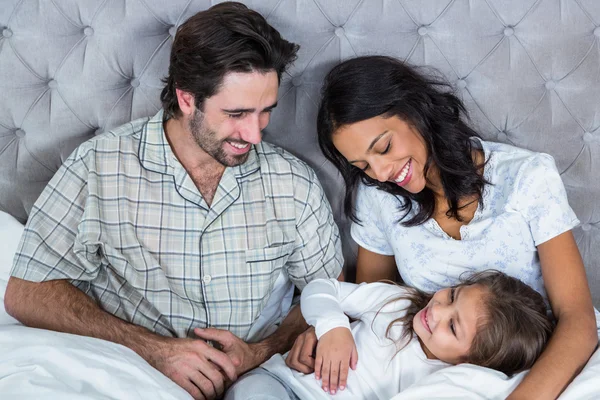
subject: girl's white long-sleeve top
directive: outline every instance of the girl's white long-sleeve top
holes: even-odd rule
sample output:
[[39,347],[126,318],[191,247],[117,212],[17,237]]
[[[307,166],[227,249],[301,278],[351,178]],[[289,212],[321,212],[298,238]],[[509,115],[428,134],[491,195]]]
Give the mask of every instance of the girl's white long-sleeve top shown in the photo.
[[[285,365],[285,358],[277,354],[261,366],[281,378],[302,399],[389,399],[423,377],[449,365],[438,360],[427,359],[416,336],[412,337],[406,346],[398,351],[402,343],[400,339],[403,328],[398,322],[393,326],[386,338],[386,330],[392,321],[404,315],[406,309],[410,304],[408,300],[390,301],[406,294],[406,289],[399,286],[383,283],[357,284],[321,279],[317,279],[308,284],[302,292],[301,303],[302,313],[307,323],[314,326],[319,339],[326,333],[335,328],[342,327],[350,329],[356,343],[358,354],[358,363],[356,371],[350,369],[346,389],[332,396],[321,389],[321,383],[315,379],[314,374],[305,374],[292,370]],[[351,324],[348,317],[356,320]]]

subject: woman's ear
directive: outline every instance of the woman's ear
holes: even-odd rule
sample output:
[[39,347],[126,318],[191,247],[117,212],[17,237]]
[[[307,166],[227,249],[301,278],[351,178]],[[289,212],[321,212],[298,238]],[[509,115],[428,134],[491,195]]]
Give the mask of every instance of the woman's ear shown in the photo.
[[188,116],[188,117],[193,115],[195,108],[195,100],[194,96],[190,93],[179,89],[175,89],[179,107],[184,117]]

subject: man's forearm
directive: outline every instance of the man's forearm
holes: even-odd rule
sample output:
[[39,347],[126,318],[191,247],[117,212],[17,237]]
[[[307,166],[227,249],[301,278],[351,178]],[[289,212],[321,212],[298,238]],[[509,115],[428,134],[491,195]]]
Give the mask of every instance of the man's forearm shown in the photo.
[[151,355],[151,351],[148,345],[158,336],[146,329],[126,322],[104,311],[88,296],[67,281],[60,280],[37,283],[11,277],[7,286],[5,301],[6,308],[8,313],[25,325],[33,327],[99,338],[120,344],[130,348],[147,360]]
[[308,327],[308,326],[301,314],[300,308],[297,304],[290,311],[287,316],[276,331],[271,335],[262,341],[252,345],[257,352],[256,357],[258,363],[255,365],[258,365],[277,353],[285,353],[290,349],[298,335],[305,331]]

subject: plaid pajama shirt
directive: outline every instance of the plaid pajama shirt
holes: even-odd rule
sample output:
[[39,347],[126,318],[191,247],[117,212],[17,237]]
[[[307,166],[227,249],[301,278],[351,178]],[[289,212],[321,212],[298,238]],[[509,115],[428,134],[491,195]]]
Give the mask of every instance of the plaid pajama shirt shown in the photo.
[[314,172],[306,164],[281,149],[265,143],[254,146],[245,164],[226,168],[210,207],[206,204],[192,180],[173,153],[164,135],[162,110],[156,116],[131,122],[81,145],[63,164],[34,205],[13,264],[12,276],[36,282],[66,278],[98,302],[103,309],[118,317],[166,336],[184,337],[191,336],[195,327],[213,327],[228,330],[245,340],[267,301],[274,285],[281,273],[301,290],[312,279],[339,276],[343,264],[339,236],[328,202]]

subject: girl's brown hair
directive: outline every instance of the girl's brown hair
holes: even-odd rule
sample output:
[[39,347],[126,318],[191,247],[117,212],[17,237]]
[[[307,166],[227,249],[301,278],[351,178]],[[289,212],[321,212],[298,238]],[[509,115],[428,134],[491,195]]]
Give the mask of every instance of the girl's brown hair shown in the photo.
[[[482,307],[484,314],[479,320],[478,327],[469,352],[464,358],[462,362],[490,368],[503,372],[509,376],[531,367],[543,351],[552,333],[553,323],[547,314],[546,305],[542,296],[532,288],[519,280],[498,271],[490,270],[473,274],[465,279],[461,279],[462,283],[456,286],[482,285],[486,293],[483,300]],[[408,293],[400,298],[394,299],[386,304],[399,300],[408,300],[412,303],[407,309],[404,316],[391,322],[386,331],[386,337],[390,338],[390,330],[394,324],[400,323],[405,327],[400,342],[406,342],[414,335],[413,322],[414,316],[428,304],[433,295],[413,288],[407,288]]]

